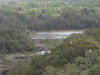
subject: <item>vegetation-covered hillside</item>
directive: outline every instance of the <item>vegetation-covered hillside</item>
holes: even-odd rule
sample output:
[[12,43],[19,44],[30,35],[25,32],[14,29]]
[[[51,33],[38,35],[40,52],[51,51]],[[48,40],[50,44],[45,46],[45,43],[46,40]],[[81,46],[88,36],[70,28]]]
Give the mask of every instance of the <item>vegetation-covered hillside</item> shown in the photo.
[[5,26],[5,25],[10,27],[14,26],[12,27],[22,28],[22,30],[26,30],[24,29],[27,28],[30,30],[47,31],[50,30],[73,30],[78,29],[95,28],[99,28],[100,26],[100,5],[98,1],[94,2],[93,2],[89,0],[91,2],[87,2],[87,0],[83,2],[84,1],[79,1],[79,2],[75,0],[77,2],[71,1],[72,2],[66,1],[62,1],[54,2],[50,1],[36,2],[10,2],[0,3],[0,27]]
[[32,51],[34,50],[34,47],[31,41],[28,36],[24,33],[15,29],[9,28],[11,29],[5,29],[7,30],[0,31],[0,53],[12,53],[19,52]]
[[100,36],[100,29],[89,29],[91,30],[87,30],[82,34],[74,34],[71,36],[65,39],[62,44],[56,47],[57,48],[50,50],[53,51],[49,54],[46,54],[42,56],[38,56],[34,57],[33,58],[30,64],[29,65],[25,64],[19,67],[17,67],[17,68],[7,72],[7,71],[2,72],[5,73],[7,75],[100,75],[100,41],[98,37]]
[[[98,0],[49,0],[4,0],[0,0],[0,54],[3,53],[12,53],[29,51],[33,51],[34,47],[31,39],[27,36],[26,31],[26,30],[41,31],[61,30],[78,30],[91,28],[93,28],[85,31],[81,34],[74,34],[68,38],[64,39],[63,43],[57,46],[56,48],[52,49],[50,54],[46,54],[42,56],[38,56],[33,57],[31,61],[30,60],[23,64],[15,68],[10,70],[6,70],[2,72],[2,75],[100,75],[100,26],[100,1]],[[3,63],[2,65],[1,63],[1,69],[2,67]]]

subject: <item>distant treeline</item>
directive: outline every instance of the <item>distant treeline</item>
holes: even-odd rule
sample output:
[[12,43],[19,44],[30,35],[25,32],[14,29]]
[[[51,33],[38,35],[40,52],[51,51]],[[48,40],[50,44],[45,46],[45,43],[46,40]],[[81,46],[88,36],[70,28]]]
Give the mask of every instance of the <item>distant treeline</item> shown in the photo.
[[46,31],[49,30],[71,30],[78,29],[95,28],[99,28],[100,26],[100,6],[98,2],[97,3],[93,3],[91,0],[91,4],[89,3],[83,2],[72,2],[70,3],[69,1],[55,2],[46,1],[44,2],[22,2],[6,3],[1,3],[0,8],[0,26],[1,30],[3,28],[9,27],[20,28],[23,30],[25,30],[27,27],[30,30]]
[[77,2],[96,2],[100,0],[0,0],[0,2],[16,2],[19,1],[19,2],[23,1],[21,2],[26,1],[32,1],[30,2],[34,1],[38,2],[36,1],[42,1],[40,2],[45,1],[64,1]]

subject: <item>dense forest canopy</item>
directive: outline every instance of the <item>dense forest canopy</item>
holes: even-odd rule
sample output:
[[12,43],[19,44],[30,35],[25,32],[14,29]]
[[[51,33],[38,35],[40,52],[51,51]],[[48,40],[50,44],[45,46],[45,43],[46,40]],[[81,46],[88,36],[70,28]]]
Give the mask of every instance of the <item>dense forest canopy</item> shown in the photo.
[[[10,2],[0,3],[0,14],[1,12],[0,19],[1,19],[0,26],[3,27],[7,26],[8,27],[21,27],[23,31],[24,30],[27,28],[30,30],[44,31],[51,30],[70,30],[81,29],[92,28],[96,28],[100,27],[100,5],[98,1],[93,1],[93,2],[90,0],[79,0],[81,1],[76,0],[68,1],[70,0],[62,1],[58,1],[54,2],[47,0],[49,1],[37,2],[26,2],[28,1],[20,2],[22,1],[14,2]],[[87,1],[91,1],[91,5],[89,2]]]
[[18,74],[25,75],[53,75],[57,74],[55,75],[100,75],[100,40],[98,40],[98,36],[100,36],[100,29],[89,29],[91,30],[87,30],[82,34],[74,34],[71,36],[67,38],[63,41],[63,43],[56,47],[57,48],[52,49],[50,54],[46,54],[42,56],[41,55],[39,56],[33,57],[33,58],[30,64],[29,65],[27,64],[21,65],[23,66],[18,66],[17,68],[7,72],[8,71],[5,71],[6,75],[20,75]]
[[24,33],[13,28],[11,28],[1,31],[0,32],[0,51],[1,55],[3,52],[4,54],[9,53],[23,52],[28,51],[29,52],[34,50],[34,46],[33,46],[31,41],[28,36]]
[[1,73],[4,75],[100,75],[100,1],[98,0],[0,0],[0,53],[12,53],[30,51],[34,51],[34,47],[33,42],[26,33],[26,28],[27,30],[38,31],[43,31],[62,30],[78,30],[92,28],[83,32],[82,34],[74,34],[64,40],[62,44],[58,45],[56,48],[52,49],[50,54],[46,54],[42,56],[37,55],[32,59],[28,61],[27,60],[28,64],[25,63],[15,68],[10,70],[6,70]]
[[[36,31],[42,31],[59,30],[71,30],[92,28],[100,28],[100,7],[99,0],[66,0],[59,1],[57,0],[55,2],[50,0],[40,0],[43,2],[26,1],[20,1],[22,0],[15,2],[17,1],[11,2],[4,0],[6,2],[0,2],[0,32],[2,33],[4,30],[4,33],[8,31],[8,33],[10,28],[13,29],[13,28],[19,32],[21,33],[25,33],[26,29]],[[1,48],[5,53],[5,50],[9,52],[9,51],[3,48]],[[1,43],[6,43],[7,42],[1,41]],[[2,37],[6,38],[7,37],[2,35]],[[7,33],[5,34],[9,35],[11,34]],[[4,44],[4,45],[2,47],[6,45]],[[91,3],[88,2],[90,1]],[[1,37],[1,33],[0,35]],[[10,37],[12,37],[11,35]],[[16,53],[16,50],[15,51]]]

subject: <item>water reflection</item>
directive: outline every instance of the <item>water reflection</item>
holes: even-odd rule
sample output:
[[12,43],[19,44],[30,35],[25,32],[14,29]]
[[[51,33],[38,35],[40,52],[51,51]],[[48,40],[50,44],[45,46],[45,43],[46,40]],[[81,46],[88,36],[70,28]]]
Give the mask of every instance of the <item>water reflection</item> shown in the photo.
[[82,33],[82,31],[64,31],[58,32],[60,31],[56,32],[58,31],[54,32],[40,32],[32,34],[31,37],[33,39],[64,39],[71,35],[72,34],[77,33],[75,34]]

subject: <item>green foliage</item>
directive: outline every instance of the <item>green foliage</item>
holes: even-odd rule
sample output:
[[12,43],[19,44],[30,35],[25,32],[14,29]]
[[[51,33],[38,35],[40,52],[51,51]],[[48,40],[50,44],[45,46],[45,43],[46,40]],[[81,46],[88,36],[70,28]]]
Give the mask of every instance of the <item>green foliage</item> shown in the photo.
[[[91,28],[90,30],[86,30],[85,33],[81,34],[74,34],[71,36],[65,39],[62,44],[61,44],[55,48],[50,51],[53,51],[49,54],[46,54],[42,56],[39,56],[33,57],[32,61],[29,66],[29,69],[25,72],[26,73],[27,71],[27,74],[24,75],[41,75],[39,74],[44,75],[73,75],[71,74],[76,75],[98,75],[100,74],[99,70],[100,72],[100,63],[99,59],[100,55],[100,46],[99,42],[94,39],[98,37],[92,37],[93,34],[91,36],[87,33],[91,32],[92,33]],[[20,71],[18,72],[17,70],[19,69],[14,69],[16,70],[12,70],[12,73],[13,74],[19,75]],[[98,29],[94,29],[93,33],[94,33],[98,32],[100,30]],[[23,73],[22,75],[24,74],[24,70],[26,69],[22,68],[23,70],[21,73]],[[11,72],[9,72],[7,73],[10,75],[12,75],[10,74]],[[96,32],[94,32],[95,30]],[[99,36],[99,33],[98,34]]]
[[61,58],[65,58],[71,62],[73,62],[74,59],[78,57],[86,57],[86,52],[90,50],[95,51],[96,49],[100,49],[100,47],[98,43],[98,42],[95,41],[91,38],[83,34],[77,34],[73,35],[64,40],[64,42],[56,48],[53,52],[53,53],[58,54],[56,55],[63,57]]
[[74,61],[77,65],[84,64],[86,63],[86,58],[81,57],[77,57]]
[[[89,30],[87,30],[84,32],[85,34],[90,36],[94,38],[95,38],[96,41],[100,41],[100,37],[99,39],[100,35],[99,32],[100,34],[100,29],[98,27],[97,29],[93,28]],[[92,32],[91,33],[91,31],[92,31]]]
[[32,41],[27,37],[25,33],[22,32],[15,29],[6,29],[8,30],[0,31],[0,53],[10,53],[19,52],[30,51],[34,50],[34,46],[33,48],[31,44],[33,44],[29,41]]
[[44,75],[73,75],[71,74],[76,75],[80,75],[80,70],[75,66],[77,65],[72,64],[68,64],[64,66],[66,67],[64,69],[60,68],[58,68],[50,66],[46,67],[46,72],[45,70]]
[[[18,12],[12,12],[9,10],[4,9],[0,9],[0,31],[2,31],[8,28],[15,28],[19,30],[25,30],[26,24],[25,25],[24,21],[21,20],[25,17],[21,14],[16,13]],[[24,26],[23,27],[23,25],[24,25]]]
[[91,70],[90,69],[88,75],[99,75],[95,72],[97,71]]
[[[16,52],[31,51],[34,49],[32,45],[31,40],[22,32],[25,32],[26,28],[27,28],[31,30],[36,30],[40,31],[49,30],[63,30],[80,29],[93,28],[93,29],[87,30],[82,34],[74,34],[71,36],[65,39],[62,44],[51,50],[52,51],[50,54],[46,54],[42,56],[39,56],[33,57],[32,61],[30,65],[19,66],[19,67],[10,71],[4,71],[3,73],[7,75],[54,75],[100,75],[100,64],[99,66],[100,61],[99,56],[100,58],[100,28],[100,5],[99,3],[94,1],[94,0],[90,3],[87,3],[91,1],[89,0],[86,1],[82,0],[74,0],[76,1],[71,0],[70,2],[69,0],[67,5],[66,6],[65,2],[38,2],[40,3],[34,2],[21,2],[1,3],[0,8],[0,53],[11,53]],[[85,68],[81,67],[84,66],[85,66]],[[98,28],[99,29],[94,29],[96,28]],[[11,29],[11,30],[9,29],[10,27]],[[72,1],[73,1],[73,3],[71,2]],[[48,67],[51,66],[53,67]],[[77,63],[77,67],[76,65]]]
[[97,6],[100,4],[96,3],[92,4],[88,3],[85,4],[85,3],[78,5],[78,3],[74,3],[68,2],[68,5],[65,4],[65,2],[52,2],[46,1],[44,2],[18,2],[4,3],[6,4],[2,3],[1,2],[0,9],[0,15],[1,13],[0,18],[1,22],[0,23],[0,27],[4,28],[5,26],[10,27],[20,28],[25,30],[26,26],[27,26],[28,29],[33,30],[43,31],[46,30],[44,31],[51,30],[66,30],[77,29],[94,28],[99,28],[100,26],[100,21],[99,17],[100,19],[99,13],[100,15],[100,7]]

